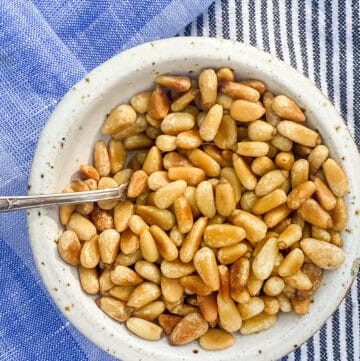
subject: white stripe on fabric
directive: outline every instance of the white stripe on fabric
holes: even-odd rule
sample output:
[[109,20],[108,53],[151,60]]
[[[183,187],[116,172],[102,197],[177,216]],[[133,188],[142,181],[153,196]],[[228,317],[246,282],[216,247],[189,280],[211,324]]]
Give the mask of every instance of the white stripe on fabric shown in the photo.
[[[348,19],[345,24],[346,28],[346,72],[347,74],[346,79],[346,83],[347,89],[353,89],[353,49],[352,26],[352,5],[350,0],[346,0],[345,6],[346,12],[346,19]],[[354,118],[353,107],[354,101],[353,97],[353,93],[351,90],[347,92],[347,115],[348,125],[354,137],[355,132],[354,127]],[[354,44],[358,47],[359,47],[359,44]],[[359,51],[359,48],[356,50]]]

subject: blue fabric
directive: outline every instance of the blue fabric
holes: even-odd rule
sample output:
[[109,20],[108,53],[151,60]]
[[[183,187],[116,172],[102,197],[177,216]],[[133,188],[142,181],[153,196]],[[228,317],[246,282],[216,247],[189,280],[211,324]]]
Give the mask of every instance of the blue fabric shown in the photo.
[[[16,0],[0,0],[0,195],[27,194],[27,180],[33,154],[40,132],[57,103],[67,91],[89,71],[123,49],[151,40],[173,36],[210,4],[209,0]],[[41,283],[32,256],[26,231],[25,212],[0,214],[0,361],[61,360],[113,360],[111,356],[99,349],[72,327],[55,306]]]

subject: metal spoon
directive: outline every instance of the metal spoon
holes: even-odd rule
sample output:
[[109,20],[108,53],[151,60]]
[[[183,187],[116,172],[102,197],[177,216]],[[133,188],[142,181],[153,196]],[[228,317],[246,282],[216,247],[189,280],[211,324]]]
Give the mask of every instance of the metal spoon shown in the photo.
[[6,196],[0,197],[0,212],[15,211],[15,210],[40,207],[70,204],[76,204],[83,203],[106,200],[126,200],[126,193],[128,184],[123,184],[118,187],[101,190],[96,190],[79,192],[69,193],[51,194],[28,196]]

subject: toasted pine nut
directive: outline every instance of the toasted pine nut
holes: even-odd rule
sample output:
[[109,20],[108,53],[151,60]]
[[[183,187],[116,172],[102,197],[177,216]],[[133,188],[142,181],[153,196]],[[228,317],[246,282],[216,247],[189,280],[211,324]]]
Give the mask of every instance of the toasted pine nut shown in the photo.
[[294,155],[290,152],[280,152],[276,155],[275,160],[275,164],[281,169],[283,169],[287,171],[290,171],[294,163]]
[[278,170],[273,170],[268,172],[259,179],[255,188],[255,194],[260,197],[264,196],[280,186],[288,177],[288,172],[283,170],[280,170],[276,169]]
[[296,273],[291,275],[291,276],[284,277],[284,281],[289,285],[294,288],[300,290],[310,290],[313,286],[311,281],[308,276],[299,269]]
[[[98,183],[98,190],[103,189],[114,188],[118,187],[118,185],[116,181],[112,178],[108,177],[101,177]],[[99,208],[106,210],[109,210],[114,208],[118,203],[118,201],[114,200],[108,200],[104,201],[98,201],[97,203]]]
[[194,257],[193,262],[196,270],[204,282],[209,286],[211,290],[215,291],[219,289],[219,277],[216,260],[214,252],[210,248],[206,247],[202,247],[201,249],[197,251]]
[[261,313],[261,314],[255,316],[249,319],[244,321],[242,326],[240,329],[240,333],[243,335],[247,335],[260,332],[265,330],[271,327],[276,323],[277,319],[275,315],[270,315],[265,313]]
[[218,312],[217,305],[216,296],[215,292],[207,295],[197,295],[197,301],[199,308],[200,312],[203,316],[210,326],[214,326],[217,324],[218,318]]
[[233,154],[233,163],[236,174],[241,183],[246,189],[251,190],[255,189],[257,181],[255,176],[251,171],[249,167],[242,157],[238,156],[237,154]]
[[271,124],[261,120],[256,120],[252,122],[251,122],[248,127],[248,136],[251,141],[258,141],[263,142],[268,141],[272,139],[276,132],[276,130]]
[[288,119],[295,122],[299,122],[301,123],[305,121],[305,116],[296,103],[285,95],[278,95],[273,99],[272,103],[272,107],[275,112],[282,118],[284,119]]
[[100,309],[103,311],[112,318],[120,322],[124,322],[125,321],[130,317],[131,313],[131,309],[127,307],[125,303],[112,297],[106,296],[104,296],[97,299],[96,302]]
[[175,141],[175,146],[184,149],[195,149],[199,147],[202,143],[202,140],[197,130],[188,130],[177,134]]
[[286,256],[279,266],[278,272],[281,277],[286,277],[295,274],[301,267],[304,261],[304,255],[300,248],[295,248],[288,254]]
[[223,247],[230,246],[239,242],[243,240],[246,235],[245,230],[241,227],[233,225],[227,224],[220,224],[216,225],[210,225],[206,227],[204,234],[204,242],[210,247],[220,248]]
[[150,97],[150,102],[148,112],[149,116],[157,120],[163,119],[168,113],[169,111],[169,102],[167,96],[163,90],[160,86],[156,86],[156,87],[153,91]]
[[275,315],[279,312],[280,306],[278,299],[276,297],[268,296],[263,296],[262,298],[264,302],[264,312],[267,314],[271,315]]
[[275,237],[270,237],[264,244],[254,259],[252,265],[252,269],[256,278],[263,280],[267,279],[270,275],[274,267],[276,255],[277,255],[278,249],[277,243],[278,239]]
[[195,166],[200,168],[204,170],[207,176],[212,177],[217,177],[220,173],[220,167],[218,163],[216,161],[203,151],[199,149],[194,149],[196,150],[190,150],[188,154],[189,159]]
[[251,297],[248,303],[244,304],[238,304],[238,309],[240,313],[242,320],[244,321],[253,317],[263,312],[264,308],[264,301],[259,297],[254,296],[256,297]]
[[232,149],[232,147],[236,145],[237,140],[236,129],[236,123],[234,119],[229,115],[224,115],[222,118],[220,125],[216,134],[214,138],[214,142],[217,147],[221,149]]
[[128,226],[130,218],[134,212],[134,205],[130,202],[126,201],[120,203],[115,207],[114,212],[114,221],[115,227],[118,232],[121,232],[125,230]]
[[223,80],[219,82],[219,90],[223,93],[228,95],[235,99],[243,99],[252,102],[256,102],[258,101],[260,97],[260,93],[255,89],[249,86],[239,83],[238,83],[231,81]]
[[297,209],[306,201],[310,198],[315,191],[316,190],[316,186],[314,182],[310,181],[305,182],[298,185],[292,190],[288,196],[287,203],[288,207],[292,209]]
[[245,243],[239,243],[229,246],[220,248],[217,254],[217,258],[220,264],[230,264],[234,262],[246,253],[248,249]]
[[164,168],[168,170],[173,167],[192,167],[193,163],[186,158],[180,154],[175,152],[172,152],[168,153],[164,156],[163,161]]
[[347,178],[343,170],[337,162],[331,158],[329,158],[322,164],[322,168],[327,182],[330,188],[336,197],[340,197],[344,196],[347,191],[349,187]]
[[88,268],[95,268],[98,264],[100,260],[100,257],[98,243],[99,236],[96,233],[91,239],[84,242],[81,249],[80,258],[80,262],[83,267]]
[[193,128],[195,124],[195,120],[193,115],[189,113],[181,112],[171,113],[167,115],[161,123],[161,129],[164,134],[172,135],[176,135],[182,132],[189,130]]
[[201,102],[202,106],[205,111],[209,109],[213,105],[216,103],[217,95],[217,89],[218,83],[215,71],[212,69],[206,69],[201,72],[198,80],[199,82],[199,86],[201,98]]
[[60,236],[57,242],[57,247],[59,254],[63,260],[69,264],[73,265],[77,265],[80,263],[80,259],[81,245],[76,232],[71,230],[67,230]]
[[78,237],[80,241],[86,241],[92,238],[96,233],[96,229],[95,227],[88,219],[77,213],[73,213],[70,218],[69,222],[67,223],[66,228],[68,230],[74,231]]
[[308,181],[309,175],[309,163],[307,160],[303,159],[299,159],[294,162],[294,163],[291,169],[290,178],[291,176],[291,184],[292,188],[296,188],[298,185],[307,181]]
[[211,218],[215,216],[216,212],[215,201],[214,196],[213,189],[210,182],[208,181],[203,181],[197,186],[195,196],[196,200],[196,204],[200,212],[205,216],[209,218]]
[[234,191],[230,183],[226,179],[221,179],[217,185],[215,189],[215,204],[217,212],[221,215],[225,217],[230,216],[236,206],[236,202],[235,195]]
[[331,241],[331,237],[329,232],[326,230],[313,225],[311,227],[311,237],[316,239],[324,241],[329,242]]
[[325,162],[329,155],[329,149],[324,145],[317,145],[311,152],[308,157],[309,165],[310,163],[310,173],[313,175],[321,168],[324,162]]
[[313,285],[311,289],[307,290],[297,290],[296,295],[296,297],[300,300],[308,299],[318,288],[320,285],[322,277],[323,272],[321,268],[312,263],[305,263],[302,268],[303,273],[306,274],[311,281]]
[[242,324],[242,320],[238,310],[234,302],[231,298],[224,298],[219,292],[217,295],[217,301],[219,318],[219,322],[222,328],[226,331],[230,332],[234,332],[239,330]]
[[234,75],[232,70],[228,68],[220,68],[216,73],[218,81],[224,81],[222,80],[230,81],[234,81]]
[[155,171],[148,177],[147,181],[149,189],[157,191],[155,190],[157,190],[169,183],[170,183],[170,181],[168,177],[168,173],[165,171]]
[[188,91],[184,93],[172,102],[171,106],[171,110],[172,112],[176,112],[185,111],[185,108],[195,99],[199,92],[199,90],[197,89],[189,89]]
[[264,281],[256,277],[253,271],[251,271],[249,276],[247,284],[247,288],[249,292],[250,295],[253,296],[259,295]]
[[147,181],[148,177],[146,173],[142,170],[137,170],[132,174],[128,188],[127,195],[129,197],[134,198],[138,196],[147,189]]
[[161,293],[159,286],[157,284],[150,282],[143,282],[143,283],[136,287],[132,293],[128,301],[127,302],[127,306],[133,308],[138,309],[154,301],[160,297]]
[[135,150],[140,149],[147,148],[153,145],[153,140],[143,133],[140,133],[124,138],[123,143],[125,149],[128,150]]
[[155,78],[155,82],[160,85],[176,91],[182,92],[186,91],[190,89],[191,85],[190,79],[188,77],[180,76],[164,75],[160,75]]
[[231,185],[233,189],[235,196],[235,200],[237,204],[240,201],[241,195],[241,184],[239,178],[237,177],[235,169],[231,167],[226,167],[221,170],[220,177],[226,179]]
[[104,142],[100,140],[95,143],[94,148],[93,154],[94,166],[99,173],[100,176],[108,176],[110,172],[110,164],[109,155],[106,146]]
[[289,139],[278,133],[274,135],[271,140],[271,145],[277,149],[284,152],[288,152],[291,151],[293,144],[293,142]]
[[262,95],[264,94],[266,90],[266,86],[262,81],[255,79],[246,79],[244,80],[240,80],[239,83],[250,87],[255,89]]
[[302,227],[297,224],[291,224],[281,233],[278,239],[278,245],[280,249],[284,249],[289,247],[301,239],[302,235]]
[[246,258],[242,257],[233,263],[230,267],[230,289],[236,291],[244,289],[246,286],[247,282],[250,272],[250,261]]
[[206,141],[212,141],[214,138],[219,128],[222,119],[223,113],[223,108],[222,106],[218,104],[214,104],[209,110],[206,114],[204,119],[201,124],[199,129],[199,133],[202,139]]
[[138,317],[148,321],[152,321],[158,318],[165,310],[165,303],[161,301],[154,301],[144,306],[139,309],[134,311],[132,315],[136,317]]
[[175,199],[174,204],[174,210],[177,221],[179,231],[182,233],[187,233],[192,229],[193,225],[193,215],[191,209],[190,203],[185,195],[180,195]]
[[82,164],[81,166],[80,164],[80,172],[83,178],[88,179],[93,179],[97,181],[98,181],[100,177],[98,172],[95,168],[91,166],[86,164]]
[[201,217],[196,220],[193,227],[186,237],[182,244],[179,254],[180,258],[182,262],[190,262],[193,258],[200,245],[201,240],[207,223],[207,217]]
[[105,268],[102,272],[99,278],[99,289],[100,293],[105,293],[111,289],[114,285],[112,281],[111,280],[111,269],[107,268]]
[[315,194],[317,199],[322,207],[327,211],[329,211],[335,208],[337,202],[336,198],[332,192],[323,181],[319,178],[312,176],[311,179],[313,181],[316,186]]
[[127,127],[119,131],[112,134],[112,137],[115,139],[121,140],[146,131],[146,130],[148,126],[148,122],[145,116],[143,115],[139,115],[138,117],[137,115],[135,122]]
[[169,169],[168,174],[169,179],[173,181],[179,180],[181,179],[185,181],[189,185],[195,186],[199,184],[200,182],[204,180],[205,176],[205,173],[203,169],[194,167],[173,167]]
[[160,227],[156,225],[152,225],[149,230],[155,241],[158,249],[161,256],[168,261],[172,261],[176,259],[178,256],[178,251],[176,246],[174,243],[168,236]]
[[148,229],[144,229],[140,236],[140,249],[143,256],[146,261],[151,262],[156,262],[159,258],[160,257],[158,249],[155,241],[152,235]]
[[170,334],[176,325],[181,319],[181,316],[174,315],[170,314],[160,314],[158,318],[159,325],[163,328],[165,333],[168,335]]
[[179,247],[182,245],[184,238],[184,234],[180,232],[176,224],[170,231],[169,235],[170,239],[174,242],[177,247]]
[[232,334],[225,331],[221,329],[209,329],[205,334],[200,337],[199,341],[200,345],[203,349],[212,351],[215,350],[220,350],[225,349],[233,345],[235,341],[234,337]]
[[138,248],[139,250],[139,236],[131,231],[128,227],[127,229],[122,232],[121,237],[121,241],[120,248],[122,253],[126,254],[130,254],[134,253]]
[[152,146],[154,147],[151,147],[147,154],[143,164],[143,171],[148,175],[152,174],[153,173],[162,169],[162,157],[159,148],[156,146]]
[[210,295],[212,291],[210,287],[202,280],[200,276],[196,275],[192,275],[190,276],[186,276],[181,278],[180,280],[180,284],[188,291],[190,291],[200,296],[205,296]]
[[99,278],[97,273],[96,268],[86,268],[80,265],[79,265],[78,269],[80,282],[81,286],[86,293],[91,294],[97,294],[99,291]]
[[291,312],[292,308],[292,305],[290,301],[284,294],[281,294],[277,296],[276,297],[279,302],[279,306],[281,311],[285,313],[287,312]]
[[139,249],[137,251],[131,254],[126,255],[126,254],[121,253],[117,256],[115,261],[115,265],[119,264],[126,267],[134,265],[137,261],[143,258],[143,256]]
[[154,202],[156,206],[157,207],[161,209],[165,209],[171,206],[177,197],[183,194],[185,191],[187,185],[185,181],[183,180],[179,180],[172,182],[158,189],[154,194]]
[[140,260],[136,262],[135,267],[135,271],[143,278],[156,284],[160,284],[161,274],[161,273],[158,267],[153,263],[144,260]]
[[277,129],[279,133],[293,141],[302,145],[310,147],[314,147],[319,144],[320,138],[318,133],[300,124],[287,120],[283,120],[277,125]]
[[341,198],[337,198],[336,206],[332,209],[330,213],[333,224],[333,230],[337,231],[341,231],[344,230],[347,222],[347,208],[345,203],[343,199]]
[[279,189],[275,189],[275,190],[269,193],[263,197],[255,201],[254,206],[253,204],[252,212],[258,215],[265,213],[285,203],[287,198],[286,194],[283,190]]
[[142,217],[145,222],[151,225],[157,225],[164,230],[170,230],[174,226],[175,222],[175,217],[172,212],[165,209],[163,210],[152,206],[148,206],[138,205],[136,208],[136,213],[141,217]]
[[234,101],[231,106],[230,113],[232,117],[236,120],[240,122],[248,122],[256,120],[261,118],[265,113],[265,109],[260,104],[245,100],[240,99]]
[[135,272],[131,269],[127,267],[121,265],[117,265],[111,273],[111,278],[112,282],[116,285],[123,286],[134,286],[138,285],[143,282],[143,279]]
[[344,251],[340,248],[330,243],[312,238],[304,238],[300,243],[301,247],[305,254],[305,255],[309,257],[314,264],[323,269],[335,269],[339,267],[343,264],[345,257]]
[[169,336],[169,340],[170,344],[175,345],[183,345],[189,343],[205,334],[208,329],[208,324],[204,318],[198,313],[191,313],[179,321],[176,325]]
[[237,142],[236,153],[242,156],[253,157],[258,157],[265,156],[268,154],[269,150],[269,146],[267,143],[258,141],[243,141],[239,143],[238,144]]
[[161,270],[162,274],[166,276],[168,278],[179,278],[187,276],[191,274],[195,271],[195,269],[192,263],[185,263],[177,259],[173,261],[162,260],[161,265]]
[[285,284],[282,278],[277,276],[272,276],[265,281],[263,288],[265,294],[269,296],[276,296],[280,294],[283,291]]
[[169,302],[176,302],[180,300],[183,296],[184,292],[184,287],[180,284],[179,279],[174,279],[168,278],[162,274],[161,279],[161,291],[164,298]]
[[141,338],[142,338],[149,341],[155,341],[160,339],[163,333],[163,329],[159,326],[147,320],[137,317],[130,317],[126,322],[126,327],[133,333]]
[[307,199],[298,209],[298,214],[306,221],[321,228],[327,229],[333,226],[332,218],[330,216],[316,201],[312,199]]
[[149,108],[150,104],[151,91],[146,91],[146,92],[142,92],[135,95],[130,99],[130,103],[131,105],[136,111],[137,112],[142,114],[147,112]]
[[101,128],[101,134],[112,134],[120,131],[131,125],[135,122],[136,117],[136,113],[134,109],[130,105],[126,104],[121,104],[110,113],[106,118]]

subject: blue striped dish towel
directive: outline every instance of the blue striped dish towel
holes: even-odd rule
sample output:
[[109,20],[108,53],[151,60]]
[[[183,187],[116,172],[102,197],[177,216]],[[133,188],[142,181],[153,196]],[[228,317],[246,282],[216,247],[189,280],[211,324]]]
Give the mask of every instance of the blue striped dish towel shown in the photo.
[[[347,121],[356,142],[360,145],[360,20],[358,0],[261,0],[218,0],[214,2],[202,0],[102,0],[59,0],[55,1],[35,0],[1,0],[0,5],[0,161],[0,194],[25,194],[30,164],[39,134],[54,107],[69,88],[89,71],[121,50],[146,41],[177,35],[223,37],[248,43],[279,57],[308,77],[327,95]],[[0,361],[65,360],[115,360],[80,334],[59,312],[42,285],[35,267],[27,238],[24,212],[0,214]],[[282,360],[360,360],[360,278],[359,274],[349,294],[336,312],[321,329],[305,344]]]

